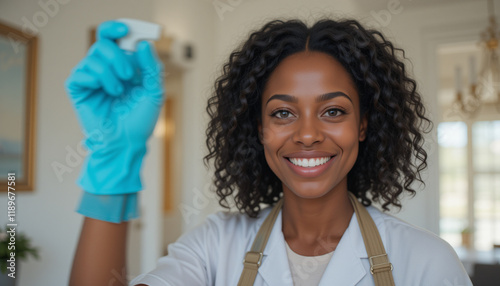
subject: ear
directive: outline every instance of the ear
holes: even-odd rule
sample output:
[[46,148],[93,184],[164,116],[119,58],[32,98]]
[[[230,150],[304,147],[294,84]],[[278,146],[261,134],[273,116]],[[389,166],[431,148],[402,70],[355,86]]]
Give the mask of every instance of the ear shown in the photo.
[[366,139],[367,127],[368,127],[367,125],[368,121],[366,115],[361,118],[359,133],[359,142],[361,142],[365,140]]

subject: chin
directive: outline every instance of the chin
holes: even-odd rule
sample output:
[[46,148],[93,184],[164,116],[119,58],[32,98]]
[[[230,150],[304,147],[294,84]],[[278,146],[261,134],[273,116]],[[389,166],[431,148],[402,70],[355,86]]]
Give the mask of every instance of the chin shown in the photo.
[[325,194],[326,193],[317,194],[313,194],[309,193],[305,194],[299,193],[294,193],[294,194],[303,199],[315,199],[323,197]]
[[347,188],[347,180],[345,176],[343,180],[338,181],[335,179],[315,181],[301,181],[290,182],[290,184],[283,184],[283,190],[288,189],[285,193],[287,192],[292,194],[297,197],[305,199],[315,199],[324,197]]
[[326,194],[330,191],[325,189],[317,187],[313,188],[310,187],[306,188],[289,188],[289,191],[295,195],[295,196],[306,199],[313,199],[320,198],[326,195]]

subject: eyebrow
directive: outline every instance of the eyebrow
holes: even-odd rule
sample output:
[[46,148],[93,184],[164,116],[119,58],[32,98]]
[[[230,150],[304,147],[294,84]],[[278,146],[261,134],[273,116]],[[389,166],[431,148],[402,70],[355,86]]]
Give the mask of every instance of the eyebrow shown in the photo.
[[[316,98],[316,102],[321,102],[325,101],[341,96],[347,98],[352,103],[351,99],[348,95],[344,93],[339,91],[340,92],[332,92],[324,94],[321,95]],[[276,99],[288,102],[296,103],[298,102],[298,98],[294,96],[286,94],[276,94],[272,96],[267,100],[266,105],[272,100]]]
[[325,101],[341,96],[347,98],[352,104],[352,101],[350,97],[346,94],[342,92],[333,92],[329,93],[323,94],[316,98],[316,102],[320,102]]

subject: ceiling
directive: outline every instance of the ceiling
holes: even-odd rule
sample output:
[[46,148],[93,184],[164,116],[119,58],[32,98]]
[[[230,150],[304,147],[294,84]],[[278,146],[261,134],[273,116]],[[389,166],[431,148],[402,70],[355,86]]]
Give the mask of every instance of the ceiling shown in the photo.
[[[450,4],[454,3],[469,2],[475,2],[486,5],[486,0],[350,0],[360,8],[358,9],[367,11],[379,9],[387,9],[388,5],[391,5],[391,1],[396,6],[400,5],[406,8],[422,8],[432,6]],[[500,5],[500,1],[495,0],[495,4]]]

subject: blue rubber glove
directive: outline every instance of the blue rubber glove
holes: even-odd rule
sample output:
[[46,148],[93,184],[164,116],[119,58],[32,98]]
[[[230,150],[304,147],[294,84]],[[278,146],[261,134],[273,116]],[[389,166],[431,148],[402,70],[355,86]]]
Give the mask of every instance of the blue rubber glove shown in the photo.
[[98,31],[98,40],[89,50],[86,57],[75,67],[66,82],[66,88],[86,137],[85,144],[90,152],[85,161],[78,182],[79,186],[89,193],[101,195],[110,195],[134,193],[142,189],[140,170],[143,158],[146,152],[146,142],[153,131],[163,102],[163,67],[150,44],[145,41],[138,43],[136,53],[128,54],[120,49],[113,40],[120,38],[127,34],[128,30],[125,24],[110,20],[100,25]]
[[77,211],[89,217],[117,223],[138,217],[137,205],[139,200],[136,192],[142,189],[140,171],[143,158],[146,153],[146,143],[154,129],[163,101],[163,66],[156,56],[154,50],[148,42],[140,42],[135,53],[127,53],[118,48],[114,40],[127,35],[128,29],[125,24],[114,21],[101,23],[98,29],[97,42],[91,47],[86,56],[72,71],[66,82],[66,89],[75,110],[86,139],[85,144],[90,152],[85,160],[77,183],[85,191]]

